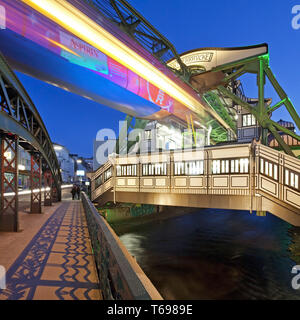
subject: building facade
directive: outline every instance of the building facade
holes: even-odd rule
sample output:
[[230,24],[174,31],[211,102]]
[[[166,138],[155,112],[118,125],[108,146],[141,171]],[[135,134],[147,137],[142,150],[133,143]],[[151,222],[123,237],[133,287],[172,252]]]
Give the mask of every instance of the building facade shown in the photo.
[[55,143],[53,145],[61,170],[62,180],[65,183],[73,183],[75,179],[75,161],[73,157],[70,154],[69,150],[65,147],[59,144]]

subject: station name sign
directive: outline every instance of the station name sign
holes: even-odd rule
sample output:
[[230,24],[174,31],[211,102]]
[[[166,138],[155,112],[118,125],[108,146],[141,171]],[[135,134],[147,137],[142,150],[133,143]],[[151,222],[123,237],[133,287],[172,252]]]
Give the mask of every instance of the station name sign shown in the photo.
[[[213,52],[193,52],[180,57],[182,61],[186,66],[200,65],[199,64],[203,63],[207,63],[211,62],[214,54]],[[169,68],[170,67],[179,70],[180,68],[178,63],[176,59],[173,60],[168,63]]]

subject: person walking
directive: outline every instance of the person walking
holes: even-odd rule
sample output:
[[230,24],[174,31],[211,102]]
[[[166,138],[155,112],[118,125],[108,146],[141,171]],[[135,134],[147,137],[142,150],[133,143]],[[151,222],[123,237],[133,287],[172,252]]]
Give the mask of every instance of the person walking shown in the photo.
[[75,198],[75,196],[77,192],[76,184],[75,186],[74,184],[71,190],[72,198],[73,201]]
[[81,189],[79,185],[77,185],[76,190],[78,200],[80,200],[80,195]]

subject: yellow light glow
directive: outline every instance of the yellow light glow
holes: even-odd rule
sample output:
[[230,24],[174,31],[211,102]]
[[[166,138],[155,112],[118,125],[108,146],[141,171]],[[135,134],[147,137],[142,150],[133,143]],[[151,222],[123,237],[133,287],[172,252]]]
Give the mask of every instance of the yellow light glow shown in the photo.
[[43,37],[47,40],[53,44],[70,53],[76,56],[81,57],[81,56],[77,54],[77,53],[63,45],[56,41],[47,37]]
[[10,151],[6,151],[4,154],[5,159],[9,161],[12,159],[12,153]]
[[19,170],[24,171],[26,168],[24,165],[20,164],[19,163],[18,168]]
[[226,122],[213,110],[202,104],[200,101],[193,97],[150,63],[124,44],[118,39],[70,4],[63,0],[21,0],[25,3],[45,16],[52,20],[65,29],[117,61],[154,85],[193,111],[197,113],[205,110],[215,117],[225,128],[229,128]]

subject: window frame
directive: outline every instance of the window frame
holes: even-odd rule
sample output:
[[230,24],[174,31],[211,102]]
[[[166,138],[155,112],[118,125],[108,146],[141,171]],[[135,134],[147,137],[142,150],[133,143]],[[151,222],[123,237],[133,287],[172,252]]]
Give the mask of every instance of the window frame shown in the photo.
[[[274,161],[267,160],[267,159],[263,157],[259,157],[259,174],[260,174],[273,180],[277,182],[279,182],[279,164],[274,162]],[[272,168],[272,177],[269,173],[270,172],[270,168]],[[276,180],[275,177],[275,168],[277,168],[276,173]],[[262,167],[263,165],[263,173],[262,171]],[[264,161],[262,165],[262,160]],[[266,173],[266,171],[268,171],[268,173]],[[267,167],[267,170],[266,169]]]
[[[103,174],[100,174],[95,180],[95,189],[96,189],[103,185]],[[96,181],[100,180],[100,181],[99,185],[98,182]]]
[[[117,165],[116,168],[116,176],[119,177],[137,177],[137,164],[126,164],[124,165]],[[118,167],[120,167],[120,174],[118,174]],[[131,173],[132,174],[127,173],[130,171]],[[134,169],[135,166],[135,171]],[[129,169],[130,167],[130,170]]]
[[[191,161],[193,160],[189,160],[187,161],[175,161],[174,163],[173,170],[174,168],[173,175],[174,176],[178,177],[182,176],[186,176],[189,177],[189,176],[193,177],[197,176],[201,176],[205,175],[205,161],[203,160],[199,160]],[[189,164],[191,165],[192,164],[197,162],[201,163],[200,164],[200,170],[202,168],[202,173],[196,174],[190,174],[186,172],[186,165]],[[181,174],[177,174],[175,173],[176,169],[176,164],[182,164],[183,169],[183,173]],[[188,166],[188,170],[189,172],[189,168]],[[202,166],[201,165],[202,162]]]
[[[168,163],[166,162],[161,162],[159,163],[145,163],[141,164],[142,166],[141,175],[140,175],[141,177],[158,176],[168,176]],[[160,169],[156,166],[158,165],[163,165]],[[160,174],[157,174],[158,171],[160,171]],[[148,169],[150,168],[151,170]]]
[[[250,160],[248,157],[244,157],[242,158],[229,158],[215,159],[211,160],[211,167],[210,169],[211,175],[249,175],[250,173]],[[242,168],[241,161],[242,160],[248,160],[247,171],[245,172],[241,172],[241,166]],[[218,172],[214,173],[213,171],[214,161],[220,161],[220,165],[219,168],[220,172]],[[223,164],[225,161],[225,168],[227,168],[228,168],[228,172],[222,172]],[[238,172],[236,172],[236,161],[238,161]],[[232,162],[234,162],[234,171],[232,167],[232,166]],[[228,167],[227,167],[226,162],[227,160],[228,162]]]
[[[109,180],[112,178],[113,174],[112,168],[113,168],[112,166],[110,167],[103,172],[103,184],[104,184]],[[110,170],[111,174],[110,177],[107,178],[107,172],[109,172]]]
[[[257,126],[257,121],[254,115],[250,113],[245,113],[247,114],[242,114],[242,125],[243,129],[244,127],[248,127]],[[251,117],[251,124],[248,124],[248,118],[250,115]],[[247,123],[245,126],[244,123],[244,118],[246,118],[246,123]],[[253,121],[254,119],[254,123],[253,125]]]
[[[294,190],[298,192],[300,192],[300,174],[293,170],[285,168],[284,171],[284,186],[285,186]],[[291,178],[291,174],[294,174],[294,183],[295,181],[295,176],[297,176],[298,182],[298,187],[297,189],[294,185],[294,187],[290,185]],[[287,179],[286,172],[287,170],[289,173],[288,180],[288,184],[287,182],[286,177]]]

